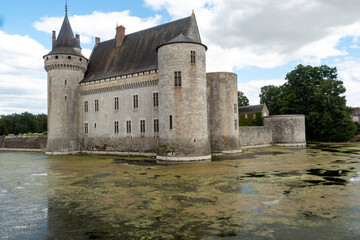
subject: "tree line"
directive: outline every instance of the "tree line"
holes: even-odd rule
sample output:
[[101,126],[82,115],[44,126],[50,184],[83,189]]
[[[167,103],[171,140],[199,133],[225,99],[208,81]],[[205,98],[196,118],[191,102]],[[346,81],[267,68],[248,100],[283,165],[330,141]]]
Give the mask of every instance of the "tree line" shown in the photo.
[[332,68],[325,65],[319,66],[304,66],[300,64],[292,71],[286,75],[287,82],[281,86],[268,85],[261,88],[260,99],[261,104],[266,104],[271,115],[286,114],[301,114],[305,115],[306,123],[306,135],[308,140],[329,141],[347,141],[353,137],[357,130],[356,124],[351,120],[350,116],[353,110],[352,108],[346,106],[345,89],[343,82],[337,79],[337,71],[336,67]]
[[39,114],[35,115],[31,113],[25,112],[19,114],[15,113],[10,115],[0,115],[0,135],[7,135],[12,134],[16,135],[20,134],[37,133],[47,133],[47,114]]

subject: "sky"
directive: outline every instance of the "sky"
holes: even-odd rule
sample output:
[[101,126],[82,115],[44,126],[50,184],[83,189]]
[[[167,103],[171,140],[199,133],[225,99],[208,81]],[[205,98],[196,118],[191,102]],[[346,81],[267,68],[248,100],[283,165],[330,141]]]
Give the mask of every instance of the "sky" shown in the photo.
[[[360,0],[207,0],[91,0],[84,1],[76,0],[68,0],[68,14],[74,33],[80,34],[82,52],[88,58],[95,44],[95,37],[100,37],[102,41],[114,38],[116,25],[125,25],[127,34],[189,16],[194,9],[203,44],[208,45],[207,58],[207,72],[223,71],[234,72],[238,75],[238,90],[243,92],[249,99],[251,104],[259,104],[259,95],[261,87],[267,85],[282,85],[285,81],[285,75],[299,64],[317,66],[325,64],[331,67],[337,67],[339,80],[343,81],[346,90],[347,106],[360,107]],[[0,114],[20,113],[27,111],[35,114],[47,112],[47,80],[42,57],[51,50],[51,34],[54,29],[58,35],[65,13],[65,0],[14,0],[10,1],[0,0]]]

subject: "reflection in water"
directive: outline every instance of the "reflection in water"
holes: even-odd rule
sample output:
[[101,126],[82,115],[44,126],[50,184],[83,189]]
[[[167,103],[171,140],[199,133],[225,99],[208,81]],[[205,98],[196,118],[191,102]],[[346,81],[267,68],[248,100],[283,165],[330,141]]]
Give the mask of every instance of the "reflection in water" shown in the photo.
[[[180,165],[170,166],[154,165],[150,159],[145,159],[138,165],[127,159],[99,156],[48,156],[36,154],[0,153],[0,200],[8,205],[0,204],[1,230],[5,225],[6,239],[14,239],[28,236],[32,239],[218,239],[234,237],[244,239],[353,239],[360,235],[360,174],[359,145],[353,144],[332,145],[328,144],[315,144],[305,149],[267,148],[247,150],[240,158],[226,161],[216,161],[193,165]],[[47,216],[39,214],[33,227],[18,233],[15,225],[23,226],[32,221],[30,213],[21,212],[22,221],[17,218],[5,217],[2,212],[15,212],[19,207],[26,210],[27,206],[40,210],[47,210]],[[10,200],[21,196],[21,201],[14,203]],[[42,199],[36,206],[32,206],[34,199]],[[15,192],[15,187],[22,187],[23,193]],[[16,184],[17,180],[32,185]],[[30,187],[40,183],[42,187]]]

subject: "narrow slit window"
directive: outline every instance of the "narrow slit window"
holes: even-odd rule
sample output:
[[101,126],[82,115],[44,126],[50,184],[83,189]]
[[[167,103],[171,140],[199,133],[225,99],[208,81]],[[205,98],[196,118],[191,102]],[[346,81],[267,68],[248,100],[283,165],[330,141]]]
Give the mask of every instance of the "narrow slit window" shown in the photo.
[[174,74],[174,82],[175,86],[181,86],[181,71],[175,71]]
[[133,108],[136,109],[138,108],[138,95],[133,95]]
[[119,97],[115,97],[114,100],[114,108],[115,110],[119,110]]
[[99,101],[97,98],[95,101],[95,112],[98,112],[99,110]]
[[196,61],[196,56],[195,58],[196,54],[195,51],[191,51],[191,63],[195,63]]
[[84,104],[84,112],[88,112],[88,101],[85,101]]
[[85,135],[86,134],[88,134],[88,123],[83,124],[85,125],[84,128]]
[[154,119],[154,133],[158,133],[159,131],[159,119]]
[[119,133],[119,123],[120,122],[116,121],[114,123],[114,131],[115,133]]
[[158,106],[158,92],[154,92],[153,95],[153,106]]
[[234,104],[234,114],[237,114],[238,113],[238,109],[237,104]]
[[141,133],[145,133],[145,120],[140,120],[140,131]]
[[236,120],[234,120],[234,127],[236,131],[238,127],[238,121]]
[[173,118],[172,120],[172,115],[169,115],[169,128],[172,129],[173,127],[173,120],[172,122]]
[[131,121],[126,121],[126,125],[127,133],[131,133]]

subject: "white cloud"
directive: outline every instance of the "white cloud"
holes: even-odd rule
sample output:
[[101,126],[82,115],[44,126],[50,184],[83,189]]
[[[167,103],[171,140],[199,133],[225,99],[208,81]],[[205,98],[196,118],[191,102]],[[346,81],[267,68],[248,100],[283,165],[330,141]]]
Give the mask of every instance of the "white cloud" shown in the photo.
[[243,83],[238,81],[238,90],[243,92],[245,96],[249,99],[249,104],[251,105],[255,105],[260,104],[260,100],[259,95],[261,87],[268,85],[272,85],[277,86],[283,85],[286,81],[283,79],[272,79],[268,80],[260,80],[250,81]]
[[339,79],[343,80],[345,88],[346,88],[346,93],[347,105],[350,106],[355,107],[359,107],[360,105],[360,96],[359,92],[360,86],[360,59],[351,59],[339,64],[337,64]]
[[46,54],[49,50],[45,49],[41,44],[28,36],[15,35],[11,35],[4,32],[0,31],[0,107],[0,114],[6,114],[14,112],[28,111],[35,112],[44,112],[46,109],[46,76],[43,69],[43,61],[42,56]]
[[[94,11],[91,15],[79,15],[69,16],[69,20],[73,29],[74,33],[80,34],[82,44],[92,43],[94,37],[100,37],[102,41],[114,38],[116,25],[124,25],[126,29],[126,34],[127,34],[154,26],[159,24],[161,17],[158,15],[148,18],[141,18],[130,15],[130,11],[114,12],[108,12],[106,13],[98,11]],[[64,17],[42,17],[39,21],[35,22],[34,26],[37,30],[50,33],[55,29],[58,35]]]

